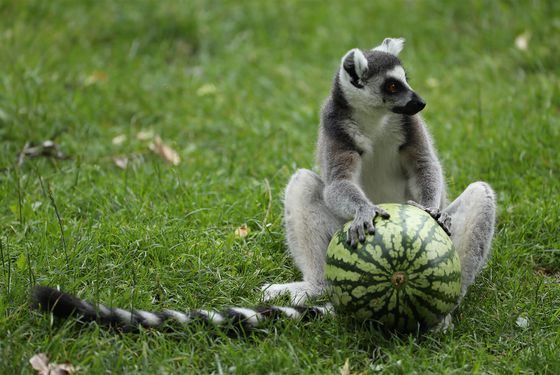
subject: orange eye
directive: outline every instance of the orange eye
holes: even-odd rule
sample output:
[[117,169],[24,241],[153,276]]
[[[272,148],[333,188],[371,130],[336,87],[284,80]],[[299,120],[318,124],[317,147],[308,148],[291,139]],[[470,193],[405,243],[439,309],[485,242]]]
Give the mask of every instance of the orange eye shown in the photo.
[[398,87],[397,86],[395,83],[390,83],[387,87],[387,88],[390,93],[396,93],[398,91]]

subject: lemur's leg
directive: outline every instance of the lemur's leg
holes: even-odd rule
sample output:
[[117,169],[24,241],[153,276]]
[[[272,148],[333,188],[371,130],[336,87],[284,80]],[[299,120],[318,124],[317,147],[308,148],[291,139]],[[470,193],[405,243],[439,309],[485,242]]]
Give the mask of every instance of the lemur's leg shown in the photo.
[[292,177],[286,189],[284,199],[284,221],[288,248],[295,263],[303,275],[303,281],[284,284],[268,284],[263,286],[264,300],[269,300],[281,294],[290,293],[293,304],[303,304],[308,297],[320,295],[325,289],[324,273],[326,249],[334,232],[340,228],[344,221],[334,216],[326,206],[323,199],[324,183],[318,175],[310,170],[300,169]]
[[483,182],[476,182],[469,185],[461,195],[441,212],[450,216],[451,221],[450,236],[460,256],[462,277],[461,284],[461,298],[465,296],[466,291],[489,258],[491,243],[494,230],[496,205],[494,192],[489,185]]

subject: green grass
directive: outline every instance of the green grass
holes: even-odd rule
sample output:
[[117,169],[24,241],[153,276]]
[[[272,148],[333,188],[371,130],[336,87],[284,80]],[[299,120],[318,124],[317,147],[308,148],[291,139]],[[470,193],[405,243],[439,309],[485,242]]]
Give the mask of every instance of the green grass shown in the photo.
[[[553,1],[392,2],[220,1],[78,1],[4,0],[0,2],[0,263],[0,374],[34,373],[27,362],[34,353],[47,352],[55,362],[70,361],[90,373],[313,373],[337,373],[348,358],[352,373],[560,373],[560,250],[558,222],[560,215],[560,3]],[[415,88],[429,103],[424,112],[446,171],[451,196],[457,195],[473,180],[486,180],[498,191],[499,214],[492,258],[456,314],[454,331],[422,337],[381,337],[374,329],[348,328],[335,319],[275,325],[248,337],[232,338],[195,329],[174,336],[146,330],[138,334],[117,334],[94,325],[78,326],[71,321],[55,322],[28,309],[28,294],[32,284],[56,285],[82,297],[121,306],[154,309],[259,304],[258,286],[268,282],[288,282],[300,276],[284,250],[281,192],[296,167],[312,167],[320,104],[328,93],[340,57],[351,47],[374,47],[386,36],[403,36],[409,40],[402,56]],[[18,169],[14,160],[26,141],[45,141],[58,132],[57,141],[71,160],[29,159]],[[139,130],[153,130],[179,152],[183,162],[177,167],[168,166],[135,137]],[[135,154],[139,160],[125,171],[113,166],[112,155]],[[531,33],[528,51],[516,49],[514,39],[523,32]],[[244,239],[235,238],[234,230],[246,222],[252,233]],[[87,77],[103,71],[108,79],[87,86]],[[523,330],[515,324],[518,316],[528,317],[529,326]],[[123,133],[129,139],[116,147],[110,140]]]

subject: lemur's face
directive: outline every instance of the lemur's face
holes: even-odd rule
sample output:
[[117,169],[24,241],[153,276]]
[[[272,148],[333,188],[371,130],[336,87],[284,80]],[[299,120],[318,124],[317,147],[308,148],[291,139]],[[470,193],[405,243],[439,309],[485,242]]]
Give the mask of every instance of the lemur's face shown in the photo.
[[405,72],[397,56],[403,47],[404,40],[387,38],[381,45],[369,51],[354,49],[348,52],[342,60],[339,75],[341,87],[347,100],[352,107],[362,110],[382,109],[399,114],[414,115],[423,109],[426,104],[410,87],[407,81]]

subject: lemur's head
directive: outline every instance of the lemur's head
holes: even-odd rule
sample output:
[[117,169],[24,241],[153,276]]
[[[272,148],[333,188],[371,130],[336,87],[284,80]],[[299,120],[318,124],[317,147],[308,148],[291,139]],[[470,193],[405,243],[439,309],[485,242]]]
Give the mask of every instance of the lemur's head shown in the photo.
[[340,85],[346,99],[351,107],[364,110],[379,109],[385,109],[391,112],[409,115],[414,115],[423,109],[426,104],[424,100],[414,92],[407,82],[406,75],[398,56],[404,45],[404,38],[386,38],[380,45],[370,50],[351,49],[342,59],[338,75]]

